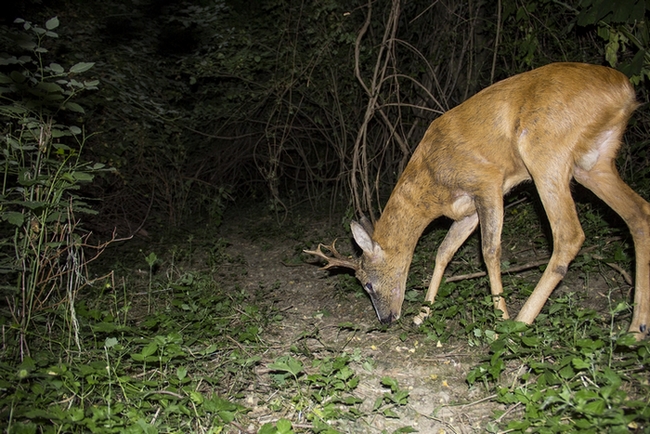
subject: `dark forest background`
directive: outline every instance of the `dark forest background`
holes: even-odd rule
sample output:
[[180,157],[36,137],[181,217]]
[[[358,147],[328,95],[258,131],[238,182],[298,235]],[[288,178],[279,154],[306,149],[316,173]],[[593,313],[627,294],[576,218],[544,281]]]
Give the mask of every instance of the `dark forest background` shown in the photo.
[[[81,160],[109,166],[83,192],[99,215],[92,220],[93,231],[110,233],[117,225],[120,235],[129,235],[144,222],[174,226],[208,217],[218,223],[224,208],[233,201],[264,202],[281,217],[300,204],[359,213],[378,213],[430,121],[495,81],[551,62],[574,61],[611,65],[626,72],[637,86],[640,101],[645,101],[648,58],[647,8],[644,1],[573,0],[425,1],[382,0],[254,1],[214,0],[192,1],[13,1],[4,5],[1,31],[4,57],[20,56],[25,47],[14,43],[25,27],[15,17],[42,26],[49,18],[58,17],[57,37],[44,41],[43,64],[54,62],[67,68],[80,62],[95,63],[82,77],[98,81],[96,89],[74,95],[82,111],[56,109],[57,121],[82,127],[87,135]],[[644,182],[646,173],[647,114],[641,108],[629,133],[634,146],[625,148],[621,169],[632,183]],[[5,102],[26,98],[13,91],[4,92]],[[5,61],[0,70],[10,76],[16,65]]]

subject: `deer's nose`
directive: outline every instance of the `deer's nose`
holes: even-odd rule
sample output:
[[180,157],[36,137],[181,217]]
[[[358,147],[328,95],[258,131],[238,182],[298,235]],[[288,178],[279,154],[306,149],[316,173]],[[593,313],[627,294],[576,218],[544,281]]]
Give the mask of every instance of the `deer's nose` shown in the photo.
[[390,314],[384,317],[379,318],[380,322],[383,324],[390,324],[398,319],[399,319],[399,314],[396,314],[392,312]]

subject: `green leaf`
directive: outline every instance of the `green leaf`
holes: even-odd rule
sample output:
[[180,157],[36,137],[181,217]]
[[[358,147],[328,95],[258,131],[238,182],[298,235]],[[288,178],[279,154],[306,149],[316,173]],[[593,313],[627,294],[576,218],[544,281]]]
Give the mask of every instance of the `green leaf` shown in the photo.
[[147,357],[152,355],[155,354],[158,349],[158,344],[154,341],[152,341],[142,349],[140,355],[146,358]]
[[402,427],[394,431],[394,434],[403,433],[410,433],[417,432],[419,431],[410,426],[404,426],[406,427]]
[[30,371],[34,370],[36,368],[36,364],[34,360],[30,357],[26,356],[22,362],[19,366],[22,370],[23,369]]
[[522,336],[522,341],[526,346],[531,347],[536,347],[538,346],[540,342],[540,338],[537,336]]
[[[70,135],[69,131],[64,131],[54,128],[52,128],[51,132],[53,138],[57,138],[61,137],[68,136]],[[61,144],[54,144],[53,146],[58,149],[62,147]]]
[[84,410],[81,408],[74,408],[74,407],[70,409],[67,413],[72,421],[75,422],[81,422],[84,418]]
[[613,370],[610,368],[605,368],[603,375],[608,381],[608,383],[615,387],[619,387],[621,385],[622,381],[622,380],[618,373]]
[[27,411],[27,412],[23,415],[29,418],[36,419],[43,419],[48,420],[46,419],[56,420],[58,419],[55,414],[52,413],[45,410],[39,409],[35,409]]
[[396,393],[395,392],[394,401],[397,403],[401,405],[405,405],[408,403],[408,399],[410,392],[406,390],[401,390]]
[[293,432],[292,429],[292,425],[290,421],[286,419],[282,418],[276,422],[276,426],[278,431],[278,433],[284,433],[288,434]]
[[89,182],[93,180],[94,179],[94,175],[86,172],[72,172],[71,176],[75,179],[74,180],[82,182]]
[[14,71],[10,72],[10,77],[13,82],[18,83],[23,83],[26,79],[26,77],[19,72],[17,71]]
[[55,73],[60,74],[65,72],[64,68],[59,64],[55,63],[51,63],[49,66],[50,69]]
[[149,267],[153,267],[158,259],[156,254],[153,252],[151,252],[145,259]]
[[[624,23],[628,21],[635,10],[635,5],[636,1],[632,0],[622,1],[620,0],[616,2],[616,7],[612,7],[613,14],[612,21],[616,23]],[[634,21],[638,18],[633,16],[632,21]],[[643,18],[643,14],[641,14],[641,18]]]
[[586,404],[583,409],[586,414],[591,415],[601,415],[604,413],[605,407],[605,401],[601,399],[597,399]]
[[226,423],[231,423],[235,418],[235,413],[228,411],[222,411],[218,412],[219,417]]
[[91,329],[95,332],[100,332],[109,333],[115,331],[118,327],[114,323],[106,322],[102,322],[94,325],[91,325]]
[[64,107],[64,108],[73,112],[84,114],[86,112],[85,111],[82,106],[74,102],[67,102]]
[[576,369],[580,370],[584,369],[588,369],[590,366],[591,365],[587,362],[581,359],[577,358],[573,358],[572,360],[572,364]]
[[489,365],[485,364],[484,365],[480,365],[470,371],[467,376],[467,381],[471,384],[480,379],[486,380],[489,377],[489,373],[488,369]]
[[35,87],[48,93],[61,93],[64,91],[63,90],[59,85],[55,83],[45,82],[41,82]]
[[642,73],[645,64],[646,50],[641,48],[635,55],[631,61],[624,62],[619,66],[619,70],[629,77],[633,77]]
[[345,397],[341,402],[346,405],[351,405],[362,404],[364,401],[362,399],[351,396],[347,396],[349,397]]
[[343,330],[350,330],[354,331],[356,330],[360,330],[361,328],[358,324],[351,322],[344,322],[338,324],[338,327]]
[[45,23],[45,26],[47,30],[51,30],[56,29],[59,25],[60,23],[58,17],[54,17],[50,19]]
[[576,374],[575,373],[574,369],[570,366],[566,366],[560,370],[559,373],[560,376],[565,379],[568,379],[574,376]]
[[303,365],[300,361],[296,359],[291,356],[283,356],[278,358],[275,362],[268,365],[268,368],[274,371],[278,371],[291,373],[296,378],[303,370]]
[[81,62],[74,65],[70,68],[70,72],[75,74],[82,73],[86,71],[87,71],[93,67],[95,63],[93,62]]
[[241,411],[245,410],[245,407],[214,395],[210,400],[205,401],[204,405],[204,409],[209,412],[215,413],[226,412],[234,412]]
[[19,227],[23,225],[24,221],[24,216],[22,213],[18,212],[9,211],[2,214],[2,220],[4,220],[10,223],[11,224]]
[[381,384],[390,388],[393,393],[399,389],[398,384],[396,380],[390,377],[382,377],[381,382]]
[[398,419],[399,417],[400,416],[396,413],[390,408],[387,408],[382,411],[382,413],[383,415],[389,418],[394,418]]
[[508,423],[507,427],[508,429],[517,431],[521,432],[525,432],[525,430],[529,427],[531,423],[527,420],[515,420],[517,421],[512,421]]
[[[147,421],[142,419],[138,419],[137,422],[138,427],[142,430],[142,433],[147,434],[157,434],[159,433],[158,429]],[[131,432],[133,431],[129,431],[127,432]]]
[[258,430],[258,434],[277,434],[278,432],[277,428],[271,423],[266,423]]
[[625,333],[617,338],[616,343],[618,345],[622,346],[629,347],[633,346],[637,344],[637,341],[634,335],[630,333]]
[[196,391],[189,391],[190,399],[191,399],[193,403],[201,405],[204,401],[204,397],[203,396],[200,392]]

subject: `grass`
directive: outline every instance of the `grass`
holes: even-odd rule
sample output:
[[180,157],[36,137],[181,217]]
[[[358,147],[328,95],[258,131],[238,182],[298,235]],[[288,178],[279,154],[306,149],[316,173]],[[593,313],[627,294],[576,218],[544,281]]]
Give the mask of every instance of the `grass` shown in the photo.
[[[429,319],[418,329],[409,322],[410,315],[417,312],[424,291],[409,290],[405,306],[406,318],[396,327],[362,326],[352,317],[334,325],[333,335],[348,336],[342,344],[327,337],[319,322],[291,324],[283,307],[271,299],[285,284],[274,274],[251,288],[238,286],[240,279],[255,271],[243,256],[229,256],[226,241],[210,243],[205,235],[175,243],[165,251],[142,251],[130,255],[131,270],[121,261],[122,274],[88,289],[75,303],[83,350],[71,344],[66,327],[66,313],[54,308],[34,316],[29,351],[21,360],[6,317],[0,366],[0,410],[4,433],[60,432],[196,433],[247,432],[274,433],[415,432],[411,391],[394,375],[384,375],[376,364],[388,362],[367,349],[370,337],[402,343],[425,341],[417,347],[428,354],[435,352],[437,345],[461,347],[474,356],[467,359],[464,390],[478,392],[481,401],[489,401],[491,414],[481,429],[488,432],[647,432],[650,428],[649,384],[650,342],[637,343],[622,330],[631,312],[619,284],[609,278],[616,272],[601,264],[614,260],[629,268],[629,251],[623,238],[611,243],[592,234],[587,236],[601,247],[577,259],[576,277],[587,281],[604,272],[610,282],[603,309],[592,308],[582,291],[557,290],[532,327],[500,319],[493,311],[485,277],[443,284]],[[424,286],[440,233],[433,232],[422,241],[413,265],[410,287]],[[336,284],[334,302],[370,303],[350,275],[328,278]],[[536,270],[531,278],[518,274],[503,278],[510,304],[521,304],[539,276]],[[472,239],[451,265],[458,274],[477,270],[477,239]],[[532,232],[528,209],[512,209],[507,222],[520,221]],[[291,237],[285,241],[296,257],[302,249],[301,241]],[[584,229],[590,232],[603,230],[596,213]],[[393,370],[399,373],[406,357],[396,353],[391,360]],[[283,328],[305,327],[289,338],[281,333]],[[328,306],[314,306],[315,315],[327,316]],[[284,253],[284,268],[300,262]],[[469,397],[445,405],[473,405]],[[394,422],[377,429],[373,423],[380,419]],[[444,424],[448,432],[459,432],[448,419]],[[424,418],[436,419],[439,406]],[[279,242],[256,236],[271,246]],[[369,386],[378,392],[370,398]]]
[[[238,396],[247,378],[247,368],[259,362],[259,356],[248,355],[245,347],[259,345],[259,330],[274,319],[247,302],[244,294],[224,294],[214,290],[214,283],[205,278],[188,274],[153,293],[160,297],[156,305],[137,306],[139,297],[126,295],[131,287],[111,288],[93,301],[91,297],[77,304],[77,315],[84,331],[84,351],[80,354],[64,350],[66,345],[53,339],[33,339],[32,355],[16,366],[3,362],[4,377],[2,407],[8,411],[7,428],[10,432],[36,432],[36,426],[43,432],[159,432],[184,430],[213,432],[247,411],[244,407],[221,397],[219,392]],[[230,390],[218,386],[230,384]],[[148,300],[148,291],[141,298]],[[135,306],[141,309],[140,313],[134,311]]]

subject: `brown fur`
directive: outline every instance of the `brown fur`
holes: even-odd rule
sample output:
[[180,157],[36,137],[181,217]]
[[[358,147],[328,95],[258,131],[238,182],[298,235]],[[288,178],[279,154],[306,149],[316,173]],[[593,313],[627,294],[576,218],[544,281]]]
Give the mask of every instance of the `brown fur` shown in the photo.
[[358,277],[370,295],[380,321],[389,322],[399,318],[404,296],[406,279],[415,246],[425,227],[433,220],[443,215],[455,220],[438,251],[434,273],[425,301],[433,303],[445,268],[453,255],[480,222],[484,257],[496,308],[507,318],[508,314],[503,298],[500,270],[500,243],[503,220],[503,195],[520,182],[531,180],[535,183],[552,228],[554,251],[547,267],[534,291],[517,316],[517,320],[529,323],[533,321],[582,245],[584,236],[570,191],[572,177],[590,189],[621,215],[628,225],[635,242],[637,267],[634,315],[630,327],[640,338],[648,333],[650,318],[650,205],[624,183],[616,170],[614,161],[629,117],[638,105],[633,88],[625,75],[610,68],[576,63],[555,63],[509,78],[487,88],[432,122],[398,182],[373,233],[355,222],[351,225],[354,238],[364,253],[359,261],[339,262],[335,265],[355,268]]

